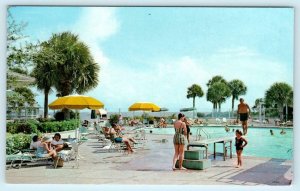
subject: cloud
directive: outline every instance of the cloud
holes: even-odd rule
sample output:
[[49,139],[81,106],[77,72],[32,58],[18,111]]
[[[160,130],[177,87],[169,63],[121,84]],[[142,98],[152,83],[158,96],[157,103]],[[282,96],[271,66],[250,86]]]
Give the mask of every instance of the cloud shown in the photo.
[[[185,56],[176,58],[169,58],[168,60],[152,62],[152,65],[147,68],[135,69],[116,63],[111,63],[102,68],[101,81],[99,86],[91,92],[95,96],[101,97],[110,111],[118,111],[119,107],[124,112],[133,102],[140,101],[151,101],[168,108],[172,111],[179,111],[180,108],[192,106],[192,99],[187,99],[186,94],[187,88],[195,83],[200,85],[206,94],[207,89],[206,84],[214,75],[221,75],[228,81],[235,79],[239,79],[243,81],[249,89],[244,98],[252,106],[256,98],[263,97],[266,90],[276,81],[284,81],[292,84],[293,77],[284,63],[277,62],[267,59],[253,50],[242,48],[237,48],[236,51],[234,49],[217,51],[206,58],[194,58],[189,56]],[[197,98],[196,103],[196,107],[201,111],[211,111],[212,104],[206,101],[206,95],[201,98]],[[231,99],[229,98],[226,103],[222,105],[223,111],[228,111],[231,107]],[[238,57],[236,52],[240,53]],[[226,58],[223,57],[226,52]]]
[[80,18],[75,25],[75,30],[79,30],[78,31],[83,40],[87,41],[88,42],[92,42],[95,40],[105,40],[112,35],[116,33],[119,27],[119,23],[117,19],[115,14],[116,10],[116,8],[104,7],[91,7],[87,8],[83,8]]
[[116,17],[116,8],[108,7],[90,7],[86,8],[83,8],[80,18],[74,25],[72,31],[75,32],[79,35],[80,39],[84,41],[90,48],[92,54],[94,58],[97,63],[105,64],[109,64],[109,59],[104,55],[103,51],[100,46],[102,42],[108,39],[113,35],[116,34],[119,28],[119,23]]
[[148,69],[144,69],[140,71],[131,69],[125,65],[118,65],[118,67],[113,66],[117,63],[111,63],[103,68],[100,85],[94,90],[91,93],[96,96],[100,94],[106,104],[108,109],[116,111],[120,108],[124,111],[133,103],[139,101],[148,101],[157,103],[159,105],[175,110],[179,107],[185,107],[190,106],[191,100],[188,106],[186,102],[186,88],[194,83],[200,83],[204,86],[204,82],[208,77],[201,65],[194,60],[187,56],[172,60],[173,59],[163,62],[156,62],[158,63]]

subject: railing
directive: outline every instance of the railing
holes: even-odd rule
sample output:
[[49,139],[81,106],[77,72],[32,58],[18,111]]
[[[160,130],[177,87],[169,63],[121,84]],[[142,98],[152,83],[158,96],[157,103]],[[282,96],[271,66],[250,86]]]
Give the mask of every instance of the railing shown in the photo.
[[197,129],[196,134],[196,141],[201,140],[201,139],[203,136],[202,137],[201,132],[203,132],[203,133],[206,137],[206,139],[212,138],[211,137],[208,132],[205,131],[204,128],[201,127]]

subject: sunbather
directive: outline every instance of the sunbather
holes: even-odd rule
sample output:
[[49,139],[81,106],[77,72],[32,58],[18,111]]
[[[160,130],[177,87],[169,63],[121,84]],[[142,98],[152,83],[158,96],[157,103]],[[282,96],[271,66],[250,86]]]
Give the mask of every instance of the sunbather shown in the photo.
[[64,147],[64,142],[61,138],[61,137],[60,133],[55,133],[55,134],[52,141],[51,140],[51,144],[56,151],[57,152],[61,151]]
[[34,137],[33,135],[32,141],[30,145],[30,149],[35,149],[36,150],[40,145],[41,147],[41,141],[39,137],[37,136],[39,135],[35,135]]
[[43,137],[41,141],[41,145],[37,148],[37,157],[46,157],[50,156],[54,159],[57,159],[57,153],[53,148],[52,150],[51,141],[52,139],[50,137],[44,136],[46,137]]
[[121,130],[119,126],[116,124],[112,124],[112,128],[110,128],[109,133],[112,139],[117,143],[122,143],[122,142],[126,144],[127,149],[129,152],[133,152],[133,150],[130,144],[131,142],[135,143],[135,142],[132,138],[128,138],[122,135],[120,130]]

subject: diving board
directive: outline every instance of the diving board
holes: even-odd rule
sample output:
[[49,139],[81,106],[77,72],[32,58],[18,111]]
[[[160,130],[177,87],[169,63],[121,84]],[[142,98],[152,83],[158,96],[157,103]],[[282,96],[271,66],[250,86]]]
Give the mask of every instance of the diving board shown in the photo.
[[192,142],[187,145],[187,149],[188,151],[190,147],[204,147],[206,151],[206,160],[208,157],[208,145],[210,144],[214,144],[214,160],[216,157],[216,144],[218,143],[222,143],[223,145],[223,158],[224,162],[226,160],[226,156],[227,152],[226,153],[227,147],[228,142],[229,144],[230,154],[230,158],[232,158],[232,142],[234,139],[234,137],[222,137],[218,138],[206,139]]

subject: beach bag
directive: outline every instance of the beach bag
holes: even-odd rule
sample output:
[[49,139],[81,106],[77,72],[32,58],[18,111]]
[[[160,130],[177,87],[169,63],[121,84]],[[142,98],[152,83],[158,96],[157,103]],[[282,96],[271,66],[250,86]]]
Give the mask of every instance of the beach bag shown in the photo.
[[64,160],[61,158],[58,159],[53,162],[57,163],[57,167],[63,167],[64,163]]

